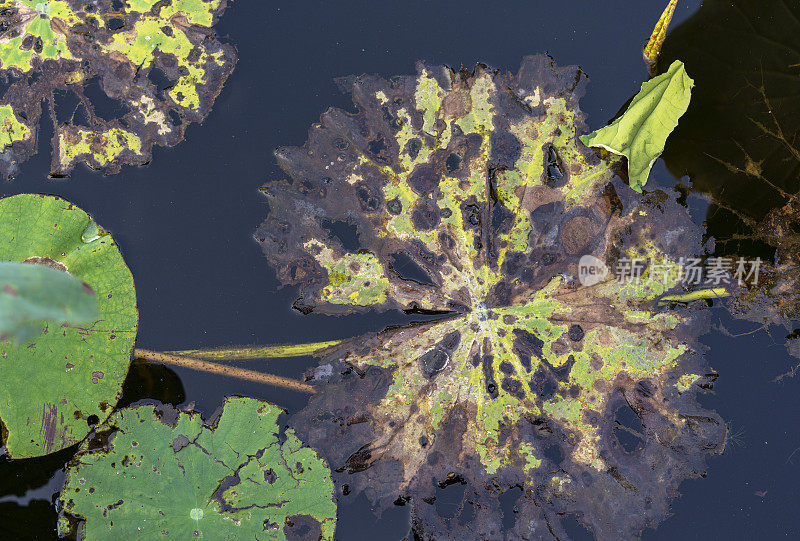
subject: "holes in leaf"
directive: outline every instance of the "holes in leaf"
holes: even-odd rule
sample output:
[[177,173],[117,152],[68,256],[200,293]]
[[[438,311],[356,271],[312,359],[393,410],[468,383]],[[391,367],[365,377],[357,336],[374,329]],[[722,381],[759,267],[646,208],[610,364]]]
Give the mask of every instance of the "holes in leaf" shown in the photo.
[[175,110],[170,108],[169,113],[170,120],[173,126],[180,126],[183,122],[183,117]]
[[409,156],[414,161],[418,156],[422,146],[421,139],[415,138],[408,141],[406,145],[406,150]]
[[564,173],[562,168],[560,159],[554,145],[547,145],[545,148],[545,166],[547,179],[550,183],[559,184],[564,179]]
[[96,78],[87,84],[83,91],[84,95],[92,105],[95,115],[106,121],[110,121],[123,116],[126,114],[126,108],[122,102],[110,98],[101,87],[99,80]]
[[447,171],[450,173],[454,173],[461,169],[462,162],[462,158],[459,154],[455,153],[451,153],[447,158],[445,163]]
[[389,259],[391,268],[401,279],[413,281],[425,285],[433,286],[435,283],[429,273],[424,269],[410,256],[404,252],[398,252],[390,255]]
[[72,92],[65,92],[57,90],[53,92],[54,102],[54,107],[56,114],[56,118],[59,124],[70,123],[73,119],[73,117],[81,104],[80,99]]
[[437,512],[442,518],[453,518],[459,515],[464,505],[464,499],[466,480],[459,475],[451,473],[444,480],[439,482],[434,504]]
[[517,502],[522,494],[522,488],[518,486],[514,486],[500,494],[498,498],[502,513],[502,526],[504,531],[509,531],[514,528],[516,521],[516,515],[519,511],[516,507]]
[[322,219],[321,225],[332,237],[337,239],[342,245],[345,250],[349,252],[357,252],[360,246],[360,243],[357,226],[346,221],[338,220],[334,220]]
[[147,73],[147,78],[156,88],[156,94],[163,99],[163,92],[167,89],[173,86],[173,83],[162,70],[154,67]]
[[615,410],[614,415],[614,434],[618,442],[626,452],[631,453],[642,448],[645,435],[645,428],[636,412],[628,405],[625,404]]

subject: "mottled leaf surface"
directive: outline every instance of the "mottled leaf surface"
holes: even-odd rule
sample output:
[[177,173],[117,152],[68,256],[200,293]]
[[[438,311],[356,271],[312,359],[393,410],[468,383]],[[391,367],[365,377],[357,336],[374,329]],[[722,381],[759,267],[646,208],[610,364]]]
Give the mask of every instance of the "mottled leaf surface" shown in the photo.
[[226,398],[220,415],[209,424],[203,422],[199,413],[175,411],[168,405],[161,411],[150,405],[121,409],[110,418],[97,438],[106,442],[99,448],[90,441],[83,445],[69,468],[59,503],[64,511],[59,528],[65,533],[78,518],[81,523],[82,539],[95,540],[141,538],[236,540],[245,539],[333,539],[336,508],[330,471],[313,450],[303,445],[291,429],[281,432],[277,422],[283,410],[269,403],[250,398]]
[[79,442],[88,434],[92,426],[108,417],[120,396],[137,331],[138,317],[133,278],[111,236],[100,228],[85,212],[59,197],[23,194],[0,200],[0,261],[23,262],[47,266],[69,274],[89,286],[97,298],[99,315],[87,323],[76,325],[47,324],[42,333],[21,344],[0,341],[0,419],[3,443],[13,458],[23,458],[51,453]]
[[73,324],[88,323],[98,318],[97,300],[91,288],[80,280],[69,274],[47,266],[12,262],[0,262],[0,337],[9,338],[18,343],[41,332],[43,322]]
[[[619,158],[585,147],[577,137],[586,131],[578,103],[586,79],[577,67],[557,68],[549,57],[527,57],[517,74],[496,72],[480,65],[472,71],[419,66],[418,75],[385,79],[366,76],[342,80],[342,86],[352,89],[357,113],[330,108],[311,129],[304,147],[280,148],[276,156],[291,179],[264,186],[271,212],[255,235],[283,283],[299,285],[302,296],[294,306],[303,312],[344,313],[356,310],[393,308],[442,314],[438,321],[395,328],[334,346],[312,378],[322,386],[307,408],[294,417],[293,426],[329,459],[345,494],[362,491],[379,504],[412,502],[416,534],[424,538],[496,538],[502,534],[498,494],[512,487],[523,487],[512,533],[513,538],[566,537],[559,517],[573,512],[600,537],[627,536],[664,518],[669,495],[681,480],[701,472],[706,453],[722,450],[725,430],[716,415],[704,411],[694,402],[691,382],[709,372],[694,354],[689,335],[702,330],[693,308],[676,313],[657,307],[657,297],[676,287],[677,275],[647,269],[640,285],[621,284],[611,279],[583,288],[576,279],[581,256],[592,255],[612,268],[625,257],[654,257],[661,264],[698,249],[699,233],[672,196],[658,190],[643,197],[629,190],[617,176]],[[623,409],[639,421],[634,443],[628,450],[620,444],[615,416]]]
[[54,127],[51,172],[55,175],[66,175],[78,161],[108,173],[118,172],[122,164],[141,165],[149,162],[153,145],[172,146],[182,141],[187,124],[202,121],[207,115],[237,59],[233,47],[215,40],[212,27],[226,7],[226,0],[141,0],[82,2],[75,0],[3,0],[0,4],[0,20],[3,30],[0,36],[0,75],[8,85],[0,102],[0,172],[11,177],[19,163],[36,152],[43,100],[47,100]]

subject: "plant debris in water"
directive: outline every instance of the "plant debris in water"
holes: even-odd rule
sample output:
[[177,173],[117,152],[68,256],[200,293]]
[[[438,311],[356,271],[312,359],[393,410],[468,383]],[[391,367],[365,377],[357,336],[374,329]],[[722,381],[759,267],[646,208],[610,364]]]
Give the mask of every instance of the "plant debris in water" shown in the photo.
[[133,278],[111,236],[100,228],[85,212],[61,198],[32,194],[22,194],[0,200],[0,261],[43,265],[72,276],[88,285],[97,299],[99,317],[80,325],[47,323],[40,334],[21,344],[7,340],[0,343],[0,424],[2,440],[12,458],[24,458],[52,453],[81,441],[95,425],[109,416],[121,393],[137,331],[138,315]]
[[766,326],[779,325],[787,328],[789,352],[799,357],[797,323],[800,312],[800,223],[798,219],[800,208],[800,148],[797,143],[800,132],[800,82],[795,73],[800,60],[800,4],[784,2],[766,3],[753,0],[742,0],[734,4],[721,0],[705,0],[694,16],[673,30],[666,42],[657,67],[664,72],[675,59],[681,58],[697,81],[691,105],[668,142],[664,155],[665,164],[676,176],[690,174],[692,190],[709,196],[710,206],[706,214],[707,236],[713,238],[716,257],[762,259],[758,282],[740,290],[729,302],[734,316]]
[[[395,328],[333,347],[313,375],[321,390],[292,422],[302,437],[328,458],[343,495],[362,491],[380,508],[393,503],[412,505],[415,533],[423,538],[498,538],[503,524],[498,495],[514,487],[522,488],[509,535],[514,538],[567,537],[560,516],[574,514],[600,538],[627,537],[662,520],[680,480],[702,473],[706,454],[722,452],[726,429],[716,414],[701,410],[692,396],[713,378],[698,356],[692,338],[703,330],[698,306],[675,312],[658,308],[658,297],[668,292],[681,292],[677,275],[659,266],[699,251],[699,232],[673,197],[659,190],[641,197],[615,175],[623,171],[618,157],[585,147],[578,138],[586,129],[578,104],[586,79],[578,67],[557,68],[548,56],[527,57],[517,74],[498,73],[480,65],[472,71],[419,66],[418,75],[390,79],[366,76],[341,81],[352,92],[358,111],[354,114],[330,108],[312,128],[304,147],[278,149],[277,158],[291,179],[264,186],[271,212],[255,235],[283,283],[300,286],[302,295],[294,307],[304,312],[345,313],[357,310],[395,308],[443,315],[438,321]],[[638,284],[617,282],[610,276],[589,287],[578,284],[579,262],[586,255],[612,269],[629,257],[654,258]]]
[[251,539],[333,539],[336,509],[330,471],[313,450],[303,446],[291,429],[281,432],[276,421],[283,410],[269,403],[250,398],[226,398],[221,413],[210,424],[204,424],[199,413],[178,411],[168,406],[156,410],[153,404],[121,409],[112,416],[94,439],[101,440],[97,445],[91,440],[83,444],[69,468],[59,504],[63,512],[58,525],[63,535],[80,520],[84,540],[95,540],[125,538],[138,535],[147,538],[232,540]]
[[51,174],[66,175],[78,161],[108,173],[117,173],[123,164],[138,165],[149,163],[153,145],[172,146],[182,141],[187,124],[204,120],[237,60],[233,47],[215,40],[211,28],[226,7],[226,0],[102,0],[88,3],[75,0],[4,0],[0,5],[0,75],[4,82],[0,110],[0,173],[11,177],[20,163],[36,152],[43,100],[47,100],[54,129]]

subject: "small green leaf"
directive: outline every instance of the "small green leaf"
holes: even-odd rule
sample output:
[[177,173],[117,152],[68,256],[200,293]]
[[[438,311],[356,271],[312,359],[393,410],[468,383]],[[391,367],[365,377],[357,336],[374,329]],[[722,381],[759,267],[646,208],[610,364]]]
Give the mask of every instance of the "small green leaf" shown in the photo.
[[46,266],[30,263],[0,262],[0,335],[9,337],[18,344],[41,331],[41,325],[45,322],[78,324],[91,321],[98,318],[97,300],[91,288],[80,280],[69,274]]
[[688,303],[700,300],[710,300],[727,297],[731,294],[724,288],[720,287],[721,288],[712,288],[695,291],[685,294],[680,294],[664,296],[659,299],[659,304],[678,303]]
[[69,516],[84,520],[82,539],[124,539],[139,535],[145,538],[233,540],[244,539],[283,539],[299,530],[310,528],[308,538],[333,539],[336,510],[330,471],[314,450],[304,446],[289,427],[281,438],[277,421],[282,409],[257,399],[237,397],[226,399],[220,416],[212,427],[205,424],[198,413],[179,413],[171,409],[157,412],[153,405],[121,409],[108,420],[111,434],[105,447],[98,451],[88,441],[83,444],[71,466],[60,499],[66,514],[59,523],[60,532],[67,533]]
[[[138,319],[133,278],[111,236],[96,225],[88,214],[65,200],[55,197],[32,194],[22,194],[0,200],[0,260],[51,271],[62,277],[70,276],[89,286],[97,302],[97,313],[88,318],[88,323],[63,325],[47,325],[41,333],[34,332],[24,347],[18,347],[18,342],[0,342],[0,420],[3,426],[2,440],[12,458],[26,458],[51,453],[77,443],[89,433],[91,426],[107,418],[118,400],[130,362],[130,356],[136,335]],[[41,331],[38,323],[32,330]]]
[[628,160],[630,187],[641,193],[654,162],[662,153],[668,136],[678,124],[678,120],[687,111],[694,82],[687,74],[682,62],[675,61],[667,72],[644,83],[624,114],[610,125],[580,138],[585,145],[592,147],[600,147],[619,155],[625,156]]

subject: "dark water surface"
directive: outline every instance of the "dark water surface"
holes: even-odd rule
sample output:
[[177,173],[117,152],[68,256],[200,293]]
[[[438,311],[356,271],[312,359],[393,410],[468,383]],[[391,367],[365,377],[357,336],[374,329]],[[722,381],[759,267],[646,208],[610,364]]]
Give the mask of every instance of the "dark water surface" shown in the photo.
[[[79,166],[68,179],[48,180],[50,126],[41,131],[39,156],[23,166],[17,180],[2,186],[3,195],[27,192],[55,193],[82,207],[115,236],[134,275],[141,317],[137,347],[164,350],[237,344],[310,342],[351,336],[420,318],[399,312],[341,317],[304,316],[291,309],[297,291],[278,288],[274,276],[251,235],[266,213],[266,203],[257,190],[266,181],[282,177],[271,152],[279,145],[302,145],[309,127],[329,105],[350,108],[349,99],[338,92],[333,77],[357,73],[414,74],[414,61],[472,67],[477,60],[499,69],[516,70],[523,55],[548,51],[560,65],[581,64],[591,81],[581,105],[594,129],[610,119],[648,76],[640,52],[666,1],[637,0],[544,2],[536,0],[494,3],[465,0],[458,2],[233,2],[216,28],[221,37],[237,45],[240,61],[205,124],[189,128],[186,141],[174,149],[155,149],[152,164],[107,178]],[[702,398],[704,406],[718,411],[737,436],[723,456],[711,458],[706,479],[684,482],[670,518],[655,532],[645,532],[645,539],[790,538],[800,537],[800,513],[796,512],[800,487],[800,441],[797,379],[778,384],[770,381],[793,364],[783,348],[784,330],[771,335],[761,332],[732,338],[718,331],[707,337],[710,363],[720,374],[713,393]],[[18,533],[0,539],[48,539],[54,537],[56,513],[48,503],[63,479],[60,469],[72,453],[68,450],[51,457],[10,464],[0,458],[0,524]],[[156,389],[128,388],[130,400],[146,396],[193,403],[209,415],[229,393],[267,399],[295,412],[305,404],[304,395],[186,370],[176,370],[180,380],[155,381]],[[407,507],[399,507],[374,519],[364,499],[339,501],[338,539],[403,539],[409,531]],[[309,358],[247,363],[247,367],[296,378],[315,361]],[[719,314],[732,334],[752,332],[756,324],[736,322]],[[673,25],[693,14],[700,0],[683,0]],[[660,162],[653,172],[666,185],[675,181]],[[577,523],[573,529],[575,538],[590,537]],[[704,211],[702,199],[691,202]]]

